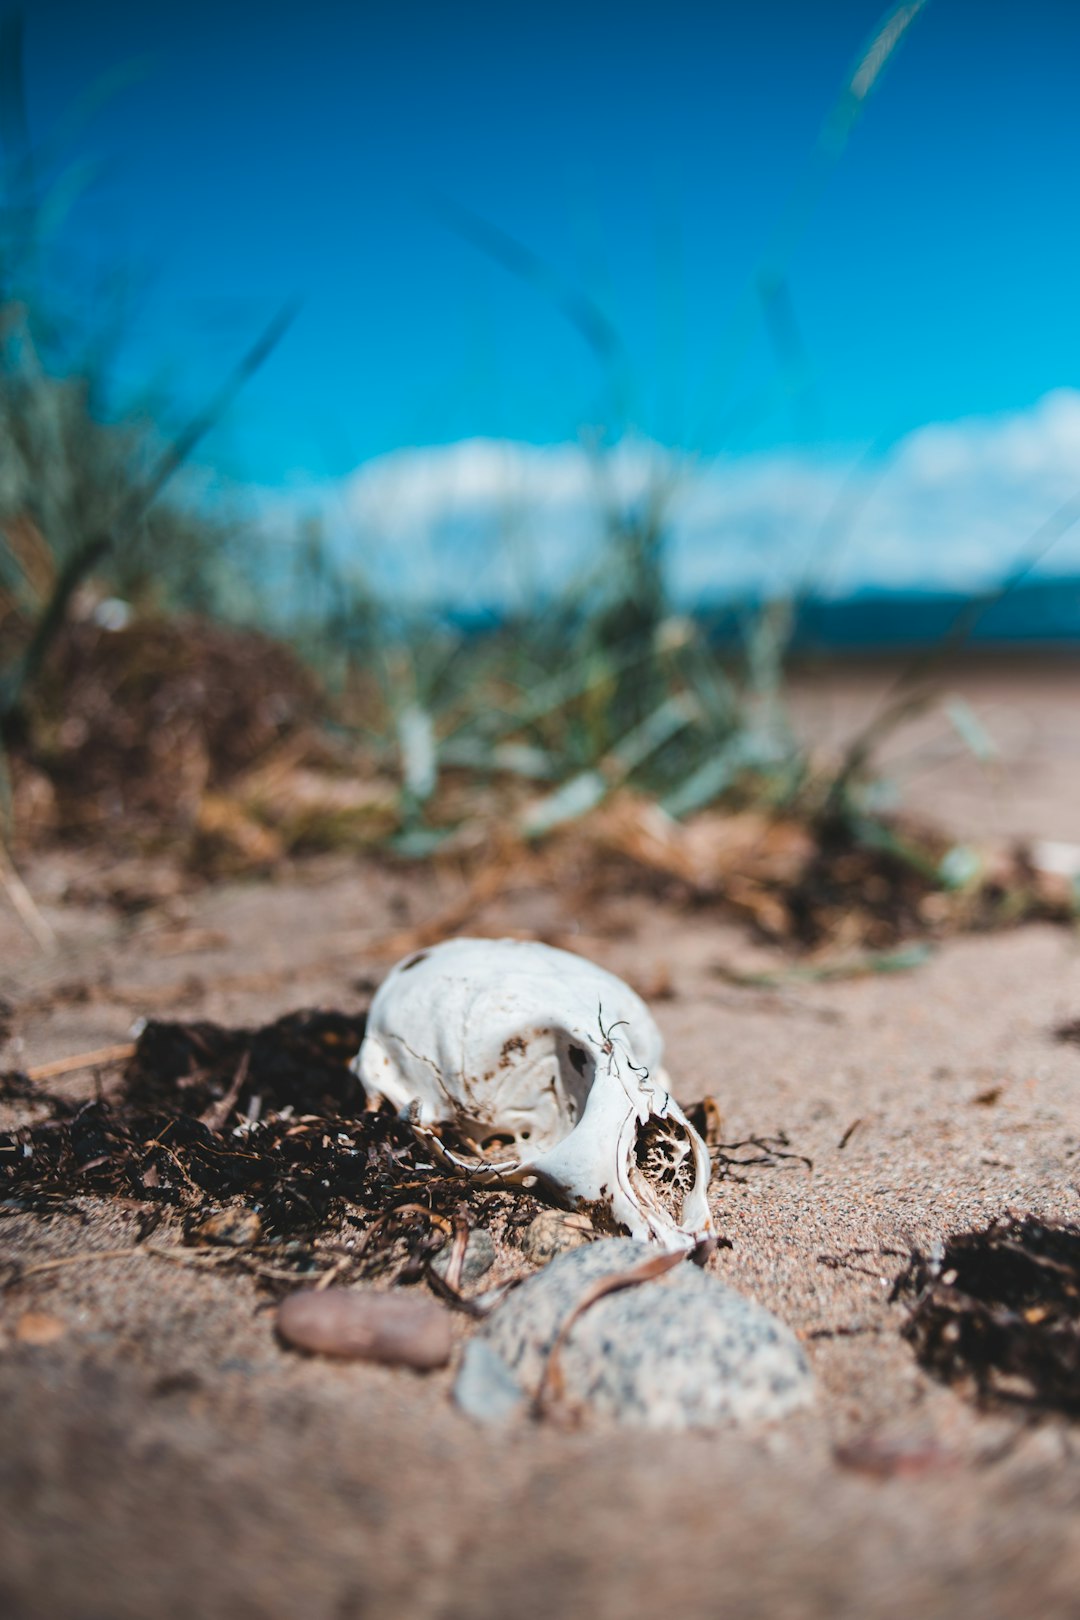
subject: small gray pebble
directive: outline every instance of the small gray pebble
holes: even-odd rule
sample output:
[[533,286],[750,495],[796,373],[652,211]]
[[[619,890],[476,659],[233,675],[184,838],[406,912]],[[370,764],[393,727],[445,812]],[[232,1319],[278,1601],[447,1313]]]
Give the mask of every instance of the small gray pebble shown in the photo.
[[342,1358],[361,1359],[425,1370],[445,1365],[451,1356],[452,1338],[449,1313],[433,1300],[404,1294],[342,1288],[322,1290],[306,1289],[289,1294],[281,1303],[276,1314],[276,1329],[283,1340],[301,1350]]
[[[686,1261],[659,1278],[608,1294],[586,1308],[569,1330],[558,1357],[567,1405],[624,1424],[660,1429],[758,1425],[779,1419],[812,1402],[813,1383],[805,1355],[793,1333],[769,1312]],[[513,1291],[485,1322],[480,1337],[493,1349],[528,1395],[536,1396],[558,1330],[583,1295],[599,1278],[625,1270],[657,1254],[656,1248],[627,1239],[605,1239],[561,1255]]]
[[587,1217],[555,1209],[548,1209],[540,1212],[526,1228],[521,1245],[525,1257],[536,1265],[545,1265],[561,1253],[591,1241],[595,1234]]
[[[491,1269],[497,1258],[495,1246],[490,1234],[482,1228],[474,1228],[469,1234],[465,1251],[461,1277],[462,1284],[469,1284],[479,1280]],[[453,1249],[452,1237],[444,1245],[432,1261],[432,1269],[442,1278],[446,1278]]]
[[454,1398],[465,1413],[480,1423],[497,1423],[506,1421],[524,1409],[525,1394],[502,1358],[485,1339],[477,1337],[467,1344],[454,1387]]

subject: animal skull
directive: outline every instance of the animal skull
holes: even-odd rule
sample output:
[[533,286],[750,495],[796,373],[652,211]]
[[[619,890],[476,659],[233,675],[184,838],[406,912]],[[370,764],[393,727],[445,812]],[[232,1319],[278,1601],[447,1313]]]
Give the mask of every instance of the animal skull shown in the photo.
[[[365,1038],[354,1065],[369,1095],[384,1097],[419,1128],[431,1130],[433,1149],[445,1163],[483,1182],[532,1189],[668,1249],[690,1248],[713,1231],[706,1195],[711,1166],[706,1145],[668,1091],[659,1031],[641,999],[617,977],[576,955],[533,942],[456,939],[416,953],[394,967],[373,1000]],[[448,1126],[473,1154],[466,1158],[438,1141],[437,1129]]]

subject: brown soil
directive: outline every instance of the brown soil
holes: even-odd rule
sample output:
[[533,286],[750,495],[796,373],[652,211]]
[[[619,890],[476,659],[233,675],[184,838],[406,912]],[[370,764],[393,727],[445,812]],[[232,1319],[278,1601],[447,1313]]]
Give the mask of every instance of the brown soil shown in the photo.
[[[0,1461],[0,1612],[11,1620],[351,1620],[355,1617],[653,1616],[852,1617],[1074,1615],[1080,1573],[1080,1435],[1063,1417],[1033,1421],[1022,1409],[981,1410],[965,1391],[924,1374],[902,1334],[908,1306],[888,1297],[909,1252],[1013,1210],[1072,1220],[1080,1216],[1080,1052],[1053,1031],[1080,1014],[1080,966],[1074,933],[1043,925],[989,937],[950,940],[918,971],[778,989],[739,988],[715,970],[781,966],[732,923],[615,894],[582,910],[577,892],[553,892],[523,874],[468,919],[473,931],[535,933],[598,959],[654,995],[680,1098],[718,1097],[726,1141],[786,1132],[794,1157],[750,1167],[714,1184],[717,1223],[731,1243],[709,1262],[715,1273],[773,1308],[804,1337],[820,1386],[817,1411],[766,1435],[662,1436],[527,1424],[494,1434],[474,1428],[449,1402],[452,1372],[426,1375],[303,1359],[276,1343],[260,1281],[132,1253],[142,1208],[83,1202],[83,1216],[9,1214],[0,1224],[0,1255],[23,1266],[0,1296],[0,1386],[10,1418]],[[5,911],[0,917],[9,1034],[0,1065],[30,1067],[127,1041],[134,1019],[153,1016],[257,1024],[303,1005],[356,1010],[404,933],[453,905],[453,877],[331,857],[259,882],[189,892],[160,869],[58,853],[38,857],[25,874],[59,942],[46,957]],[[1080,839],[1080,671],[986,672],[958,680],[1003,739],[994,787],[964,758],[912,780],[908,798],[959,832]],[[869,682],[852,676],[807,683],[801,700],[810,724],[866,707]],[[73,1100],[113,1081],[78,1070],[47,1083]],[[0,1126],[36,1116],[35,1103],[0,1105]]]

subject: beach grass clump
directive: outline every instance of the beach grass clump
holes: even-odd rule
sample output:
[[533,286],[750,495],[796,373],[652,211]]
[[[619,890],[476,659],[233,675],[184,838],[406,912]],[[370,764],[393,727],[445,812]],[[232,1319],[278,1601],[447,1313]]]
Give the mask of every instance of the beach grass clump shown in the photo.
[[[61,252],[64,209],[79,189],[62,143],[32,144],[24,119],[19,25],[0,28],[0,88],[6,98],[0,190],[0,757],[14,766],[1,785],[19,838],[58,833],[168,850],[207,873],[268,868],[289,855],[336,849],[452,863],[487,893],[502,875],[546,860],[549,879],[588,867],[589,883],[672,885],[692,903],[724,903],[769,937],[812,948],[829,941],[876,952],[936,927],[989,925],[1058,910],[1020,862],[996,862],[879,810],[877,747],[926,697],[907,690],[835,760],[818,757],[792,725],[786,699],[795,605],[781,599],[728,614],[724,636],[702,615],[677,610],[666,589],[671,511],[692,457],[662,457],[633,499],[619,497],[613,459],[636,430],[628,349],[607,311],[530,249],[464,208],[442,205],[450,226],[544,297],[595,354],[602,382],[597,422],[585,433],[597,489],[591,566],[577,580],[478,622],[379,595],[315,517],[301,524],[290,548],[207,501],[185,470],[193,452],[288,327],[291,310],[275,317],[214,396],[180,429],[165,429],[171,409],[119,405],[110,386],[117,329]],[[788,260],[825,174],[837,159],[881,70],[921,6],[895,7],[854,69],[777,230],[729,332],[735,347],[782,293]]]

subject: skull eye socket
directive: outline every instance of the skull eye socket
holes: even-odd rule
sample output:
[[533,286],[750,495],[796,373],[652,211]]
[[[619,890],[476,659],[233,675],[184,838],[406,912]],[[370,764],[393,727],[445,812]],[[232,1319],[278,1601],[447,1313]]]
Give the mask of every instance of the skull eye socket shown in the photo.
[[579,1046],[572,1044],[568,1047],[567,1054],[570,1062],[579,1076],[584,1075],[588,1059],[585,1051]]

